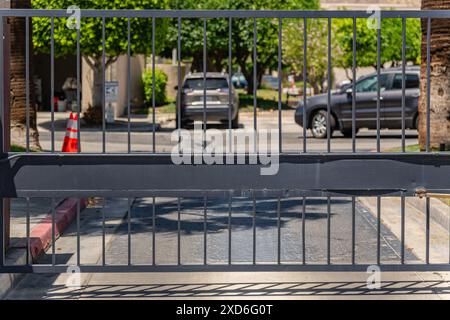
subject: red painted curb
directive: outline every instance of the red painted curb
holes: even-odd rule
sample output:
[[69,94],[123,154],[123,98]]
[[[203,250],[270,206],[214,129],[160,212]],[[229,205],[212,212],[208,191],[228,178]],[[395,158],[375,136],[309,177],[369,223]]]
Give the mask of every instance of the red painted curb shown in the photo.
[[[52,215],[48,214],[39,224],[30,231],[30,249],[33,260],[37,259],[45,250],[51,246],[52,240]],[[76,216],[77,212],[77,205],[78,199],[74,198],[66,198],[55,209],[55,238],[56,240],[70,224]],[[80,199],[80,210],[83,210],[87,206],[87,199]]]

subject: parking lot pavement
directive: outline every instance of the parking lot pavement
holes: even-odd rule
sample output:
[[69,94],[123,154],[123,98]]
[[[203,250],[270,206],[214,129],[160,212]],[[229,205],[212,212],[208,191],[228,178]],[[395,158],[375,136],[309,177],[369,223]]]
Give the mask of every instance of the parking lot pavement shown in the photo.
[[[303,129],[294,122],[294,110],[282,110],[282,151],[287,152],[299,152],[303,150]],[[152,139],[151,117],[138,115],[132,117],[131,130],[131,151],[136,152],[152,152]],[[175,127],[175,116],[170,114],[157,114],[157,122],[161,126],[156,132],[156,152],[170,152],[175,144],[175,141],[171,141],[171,134]],[[106,137],[106,152],[127,152],[127,145],[128,137],[126,119],[120,119],[113,127],[107,128]],[[102,133],[100,127],[81,127],[81,152],[102,152]],[[51,149],[51,125],[49,113],[39,112],[38,117],[38,123],[41,145],[46,151]],[[377,135],[376,130],[361,129],[356,138],[356,147],[359,152],[367,152],[376,149],[376,141]],[[401,147],[401,130],[381,130],[381,149],[386,150]],[[257,123],[258,130],[265,129],[278,129],[278,112],[258,112]],[[68,117],[68,113],[56,113],[55,134],[55,142],[56,150],[60,150],[64,139],[66,121]],[[331,143],[331,152],[350,152],[352,148],[352,139],[344,137],[339,131],[335,131]],[[312,138],[308,129],[307,136],[307,151],[312,152],[326,152],[327,144],[326,140]],[[241,128],[235,130],[253,129],[253,112],[242,112],[240,116]],[[417,144],[417,130],[406,130],[406,145],[412,145]],[[207,127],[221,130],[225,136],[227,126],[211,123]]]
[[[202,264],[204,257],[204,202],[202,198],[180,198],[180,247],[181,264]],[[157,198],[155,209],[156,226],[155,230],[156,264],[177,264],[178,222],[178,200],[171,198]],[[305,229],[305,257],[307,263],[327,263],[327,198],[312,198],[306,200]],[[289,198],[281,200],[280,215],[280,257],[282,263],[302,262],[302,198]],[[207,263],[228,263],[228,239],[229,235],[228,222],[228,199],[209,199],[207,203],[206,218]],[[235,263],[252,262],[253,256],[253,200],[245,198],[235,198],[232,205],[231,226],[231,261]],[[256,263],[277,262],[278,232],[277,199],[256,199]],[[152,259],[152,198],[141,198],[135,200],[132,210],[131,220],[132,240],[132,262],[139,264],[151,263]],[[342,198],[331,200],[331,263],[351,263],[351,199]],[[356,263],[375,263],[377,242],[376,221],[366,208],[357,202],[356,209]],[[127,263],[128,240],[127,236],[128,224],[124,221],[113,238],[107,254],[111,256],[110,262],[120,264]],[[382,232],[381,258],[383,262],[398,262],[400,254],[400,241],[384,226]],[[413,261],[417,258],[407,250],[407,260]]]

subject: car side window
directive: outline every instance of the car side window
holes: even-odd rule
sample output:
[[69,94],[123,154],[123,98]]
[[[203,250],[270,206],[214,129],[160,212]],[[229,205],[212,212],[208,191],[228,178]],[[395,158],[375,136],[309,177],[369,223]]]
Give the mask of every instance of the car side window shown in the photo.
[[[420,80],[419,75],[415,74],[406,74],[405,77],[405,88],[408,89],[419,89],[420,85]],[[401,90],[402,88],[402,74],[395,74],[392,87],[392,90]]]
[[[374,75],[360,81],[356,83],[356,92],[376,92],[377,90],[377,77],[378,76]],[[381,75],[380,76],[380,91],[383,91],[387,89],[387,84],[388,76],[385,74]]]

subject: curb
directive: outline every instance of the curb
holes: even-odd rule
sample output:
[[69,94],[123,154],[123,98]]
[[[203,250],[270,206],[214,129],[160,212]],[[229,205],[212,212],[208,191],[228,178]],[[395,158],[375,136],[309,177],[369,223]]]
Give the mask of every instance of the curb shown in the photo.
[[[31,256],[34,261],[51,246],[52,240],[52,215],[48,214],[39,224],[30,231],[30,246]],[[70,224],[76,216],[77,212],[77,205],[78,199],[74,198],[65,198],[55,209],[55,238],[56,240]],[[87,206],[87,199],[80,199],[80,212]]]
[[[52,242],[52,215],[48,214],[39,224],[30,231],[30,246],[31,256],[34,261],[50,247]],[[55,209],[55,239],[59,237],[62,233],[71,223],[76,216],[77,212],[77,205],[78,199],[74,198],[66,198],[60,202],[58,206]],[[3,299],[12,287],[26,274],[0,274],[0,299]],[[13,265],[24,265],[27,263],[26,258],[26,245],[22,245],[25,249],[13,247],[9,249],[6,258],[8,262],[6,263]],[[80,199],[80,212],[87,206],[87,199]]]

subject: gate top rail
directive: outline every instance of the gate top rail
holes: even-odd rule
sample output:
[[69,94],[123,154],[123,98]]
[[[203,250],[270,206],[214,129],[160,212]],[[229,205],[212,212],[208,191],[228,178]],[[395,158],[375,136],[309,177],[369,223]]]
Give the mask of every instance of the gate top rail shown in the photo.
[[[373,13],[372,11],[354,10],[111,10],[81,9],[81,17],[118,17],[126,18],[130,17],[141,18],[246,18],[369,18]],[[450,10],[380,10],[380,18],[450,18]],[[19,17],[68,17],[67,9],[0,9],[0,16]]]

